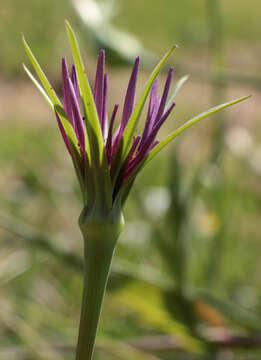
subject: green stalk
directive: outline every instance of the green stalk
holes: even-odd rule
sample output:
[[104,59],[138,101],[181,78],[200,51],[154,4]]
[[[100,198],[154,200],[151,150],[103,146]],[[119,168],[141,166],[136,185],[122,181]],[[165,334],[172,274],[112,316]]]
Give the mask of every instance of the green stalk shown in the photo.
[[118,237],[123,225],[122,217],[116,222],[111,219],[104,221],[98,221],[94,220],[93,216],[85,216],[84,211],[79,220],[79,224],[84,237],[84,277],[83,290],[82,305],[79,332],[76,356],[76,360],[91,360],[93,355],[94,347],[102,305],[107,283],[110,267]]

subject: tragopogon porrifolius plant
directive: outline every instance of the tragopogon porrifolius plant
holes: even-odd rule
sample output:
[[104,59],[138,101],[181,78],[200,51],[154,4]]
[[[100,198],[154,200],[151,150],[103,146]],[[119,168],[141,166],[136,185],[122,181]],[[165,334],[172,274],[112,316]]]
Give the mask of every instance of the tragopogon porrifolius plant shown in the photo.
[[[172,89],[171,84],[173,73],[173,67],[169,70],[163,92],[159,96],[157,77],[161,69],[176,47],[174,46],[167,52],[155,68],[146,83],[139,99],[135,102],[136,86],[140,59],[136,58],[130,79],[127,88],[122,114],[118,114],[119,105],[115,105],[111,114],[108,110],[107,104],[108,96],[108,76],[105,72],[105,54],[102,49],[99,54],[94,86],[92,90],[88,79],[75,35],[69,23],[66,20],[66,28],[72,51],[74,63],[69,72],[66,58],[62,59],[63,102],[59,99],[33,54],[23,36],[22,40],[27,54],[40,80],[41,84],[34,77],[25,65],[24,69],[45,98],[55,114],[62,137],[73,162],[76,174],[80,184],[83,198],[83,207],[79,220],[79,224],[84,240],[84,279],[82,307],[76,356],[76,360],[88,360],[92,359],[95,340],[100,314],[111,262],[118,237],[124,225],[122,209],[137,175],[167,144],[186,129],[200,120],[231,105],[238,103],[249,97],[243,97],[215,107],[189,120],[172,132],[162,142],[157,139],[158,131],[166,120],[172,113],[175,105],[174,97],[186,78],[182,78]],[[138,123],[146,101],[149,96],[149,101],[144,129],[140,135],[135,135]],[[118,116],[119,120],[117,127],[115,122]]]

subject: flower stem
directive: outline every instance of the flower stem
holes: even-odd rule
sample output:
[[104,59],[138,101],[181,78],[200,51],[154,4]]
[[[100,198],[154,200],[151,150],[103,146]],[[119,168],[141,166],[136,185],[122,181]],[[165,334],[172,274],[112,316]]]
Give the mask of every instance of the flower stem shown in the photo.
[[76,360],[91,360],[93,355],[95,341],[101,310],[109,273],[111,263],[113,256],[116,243],[119,233],[119,226],[115,226],[115,224],[88,224],[82,227],[80,223],[84,238],[84,277],[83,290],[82,305],[79,332],[76,356]]

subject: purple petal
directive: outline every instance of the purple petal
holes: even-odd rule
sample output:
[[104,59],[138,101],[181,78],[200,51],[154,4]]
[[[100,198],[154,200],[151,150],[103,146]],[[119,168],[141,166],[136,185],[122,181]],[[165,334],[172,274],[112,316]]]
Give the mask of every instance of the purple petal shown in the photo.
[[123,132],[132,113],[134,106],[136,90],[136,86],[138,73],[140,59],[141,58],[137,57],[134,64],[132,73],[129,82],[125,97],[124,107],[123,110],[121,122],[119,127],[116,132],[114,144],[114,148],[116,149],[121,139]]
[[155,122],[156,123],[161,119],[162,115],[163,115],[167,100],[168,94],[169,92],[174,69],[172,68],[170,68],[166,81],[163,93],[160,104],[158,112],[156,117]]
[[129,82],[125,98],[124,106],[123,111],[122,118],[121,122],[123,131],[130,117],[134,107],[135,97],[136,91],[136,87],[138,72],[139,64],[140,60],[139,57],[137,57],[134,64],[132,73]]
[[155,147],[155,146],[159,144],[159,141],[158,140],[154,140],[152,144],[150,145],[148,153],[149,152]]
[[75,65],[73,63],[71,73],[71,78],[74,88],[77,99],[78,103],[79,102],[80,96],[80,94],[78,82],[76,71]]
[[[141,161],[143,158],[140,160],[139,160],[135,158],[131,160],[127,165],[124,173],[123,182],[128,178],[138,165]],[[148,152],[150,152],[158,143],[159,145],[159,141],[155,140],[150,146]]]
[[94,98],[97,110],[98,115],[100,120],[100,124],[102,121],[103,106],[104,86],[104,78],[105,58],[105,54],[104,50],[101,50],[99,54],[96,73],[94,91]]
[[154,106],[158,98],[158,79],[156,79],[153,84],[151,90],[150,96],[150,100],[148,110],[148,117],[151,117],[153,112]]
[[152,102],[154,103],[152,108],[148,111],[147,117],[144,129],[142,136],[142,139],[139,146],[139,150],[141,148],[147,139],[151,132],[159,109],[161,99],[162,98],[158,97]]
[[149,137],[152,131],[154,126],[161,118],[164,111],[169,91],[172,77],[173,75],[173,68],[170,68],[166,81],[164,89],[162,98],[158,97],[157,94],[158,83],[159,82],[155,81],[152,87],[149,106],[148,111],[147,117],[144,129],[142,136],[142,139],[139,146],[139,150],[141,150],[144,145]]
[[172,104],[157,123],[155,121],[154,127],[153,125],[152,133],[156,131],[157,133],[158,131],[170,114],[175,106],[176,105],[174,101]]
[[157,133],[164,122],[170,114],[173,109],[175,105],[175,103],[173,103],[158,122],[157,124],[156,122],[151,132],[146,141],[140,149],[139,147],[139,151],[135,158],[129,163],[124,175],[124,178],[127,178],[133,171],[138,165],[152,149],[155,145],[156,146],[157,142],[155,139]]
[[103,137],[104,137],[106,127],[107,117],[107,112],[108,94],[108,74],[105,74],[104,77],[103,97],[103,107],[102,112],[101,125]]
[[67,149],[70,154],[71,154],[71,151],[69,141],[63,126],[60,118],[56,110],[55,109],[55,113],[59,128],[65,144]]
[[85,132],[84,123],[81,115],[80,108],[74,89],[71,79],[69,79],[69,88],[73,113],[75,121],[76,133],[83,156],[85,156]]
[[147,153],[148,152],[151,145],[154,141],[157,134],[160,128],[163,124],[164,122],[170,114],[173,109],[175,105],[175,103],[173,103],[161,118],[156,124],[156,121],[151,132],[145,143],[140,151],[141,157],[144,157]]
[[128,159],[127,161],[133,160],[132,159],[132,158],[136,150],[138,145],[141,138],[141,136],[139,135],[135,137],[134,137],[133,141],[132,146],[128,155]]
[[109,128],[108,133],[108,135],[106,143],[106,150],[108,162],[110,165],[112,158],[112,133],[115,120],[117,111],[119,107],[119,106],[117,103],[114,107],[112,114]]
[[63,91],[64,103],[64,107],[66,114],[68,117],[74,129],[75,129],[75,124],[72,107],[71,102],[69,86],[69,81],[68,83],[69,77],[69,75],[67,63],[65,58],[63,58],[62,61],[62,79]]

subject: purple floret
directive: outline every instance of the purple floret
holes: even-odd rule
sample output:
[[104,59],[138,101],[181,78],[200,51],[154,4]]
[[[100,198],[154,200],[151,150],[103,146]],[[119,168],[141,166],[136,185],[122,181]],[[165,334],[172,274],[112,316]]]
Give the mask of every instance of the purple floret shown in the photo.
[[[117,112],[120,105],[115,105],[108,125],[107,105],[108,101],[108,76],[105,72],[105,51],[101,50],[98,58],[93,95],[104,141],[105,153],[110,166],[118,149],[125,129],[132,114],[135,106],[135,99],[139,65],[139,57],[136,58],[126,92],[121,120],[116,130],[114,128]],[[134,136],[130,150],[125,162],[121,182],[124,182],[130,176],[149,153],[159,142],[156,138],[159,130],[174,108],[175,103],[172,103],[167,110],[166,106],[173,74],[173,68],[170,68],[165,84],[162,97],[158,96],[158,79],[155,80],[151,89],[149,103],[145,125],[142,135]],[[77,138],[82,158],[85,159],[85,135],[86,137],[85,125],[81,114],[80,95],[76,72],[74,65],[72,66],[71,77],[69,74],[68,67],[65,59],[63,57],[62,62],[62,75],[63,85],[64,107],[65,112],[72,125],[74,131]],[[66,135],[57,111],[56,113],[57,121],[67,148],[71,155],[70,145]]]
[[[79,90],[77,78],[74,66],[72,68],[72,75],[71,73],[72,79],[69,75],[67,63],[65,57],[62,60],[62,81],[63,85],[64,105],[64,109],[67,116],[70,121],[75,132],[82,155],[85,157],[85,131],[84,122],[81,114],[80,107],[80,103]],[[58,114],[55,115],[59,118]]]

